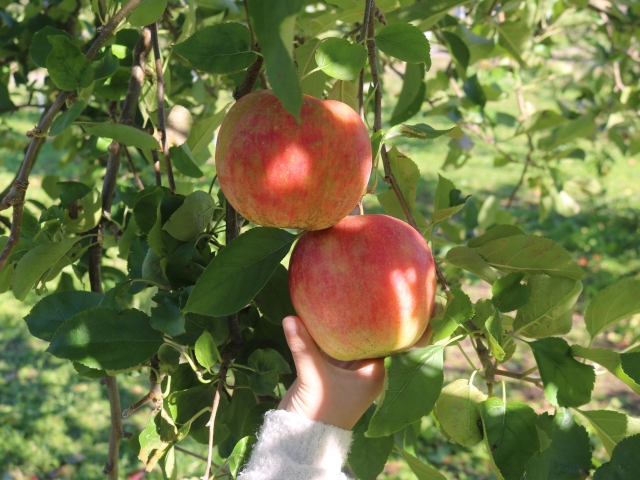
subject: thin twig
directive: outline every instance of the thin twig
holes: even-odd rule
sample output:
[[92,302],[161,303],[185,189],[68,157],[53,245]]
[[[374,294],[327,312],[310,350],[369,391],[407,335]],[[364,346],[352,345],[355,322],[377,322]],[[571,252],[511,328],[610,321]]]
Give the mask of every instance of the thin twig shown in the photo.
[[497,368],[494,375],[498,375],[523,381],[534,384],[540,388],[544,388],[540,378],[530,377],[525,375],[498,369]]
[[527,136],[529,148],[524,164],[522,172],[518,182],[515,186],[510,195],[504,210],[508,211],[511,207],[513,202],[518,191],[522,185],[529,165],[532,163],[532,155],[535,148],[532,139],[532,135],[528,133]]
[[127,147],[125,146],[124,145],[123,150],[127,159],[133,174],[134,180],[140,190],[144,190],[144,186],[140,178],[130,153]]
[[153,166],[155,174],[156,186],[162,186],[162,181],[160,163],[159,157],[156,149],[153,150],[151,150],[151,153],[153,161]]
[[209,427],[209,444],[205,474],[203,475],[202,480],[208,480],[210,476],[210,472],[212,464],[213,447],[214,435],[214,430],[215,420],[220,400],[221,393],[223,386],[224,382],[219,381],[214,398],[211,415],[209,420],[207,424],[205,425]]
[[[12,250],[19,241],[22,222],[23,206],[29,182],[29,177],[32,169],[37,160],[40,151],[46,139],[46,135],[56,115],[73,92],[62,91],[58,96],[49,109],[45,112],[36,128],[31,132],[37,134],[32,136],[18,174],[9,193],[0,201],[0,211],[13,207],[13,213],[12,228],[6,244],[0,256],[0,270],[3,268]],[[88,60],[92,60],[106,41],[113,33],[122,20],[128,15],[140,4],[142,0],[129,0],[111,19],[88,50],[86,56]]]
[[151,32],[151,41],[154,53],[157,82],[158,112],[158,123],[157,128],[161,142],[162,151],[164,158],[169,187],[172,193],[176,194],[176,188],[169,151],[167,140],[165,111],[164,104],[164,93],[165,85],[163,71],[162,60],[160,52],[158,37],[158,24],[156,23],[149,25]]
[[[369,27],[373,0],[366,0],[364,14],[362,24],[360,27],[360,34],[358,40],[359,43],[363,43],[366,38]],[[358,85],[358,111],[363,120],[365,116],[364,109],[364,68],[360,71]]]

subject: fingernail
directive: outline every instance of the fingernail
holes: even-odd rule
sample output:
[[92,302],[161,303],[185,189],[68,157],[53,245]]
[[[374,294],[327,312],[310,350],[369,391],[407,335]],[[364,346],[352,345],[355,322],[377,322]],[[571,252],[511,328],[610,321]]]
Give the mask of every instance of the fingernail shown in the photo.
[[290,335],[294,335],[298,333],[299,330],[297,322],[294,318],[290,317],[285,317],[283,321],[283,328],[286,334]]

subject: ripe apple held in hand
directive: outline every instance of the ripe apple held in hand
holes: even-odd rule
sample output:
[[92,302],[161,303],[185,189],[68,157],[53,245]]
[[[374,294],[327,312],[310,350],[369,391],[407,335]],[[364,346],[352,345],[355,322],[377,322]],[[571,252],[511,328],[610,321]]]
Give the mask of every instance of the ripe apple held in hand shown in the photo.
[[404,222],[385,215],[348,216],[333,227],[325,230],[305,233],[297,243],[292,254],[289,271],[289,286],[294,307],[318,345],[330,356],[343,361],[387,356],[405,350],[415,344],[427,327],[433,307],[436,287],[435,265],[430,249],[420,234]]
[[244,96],[230,109],[221,126],[216,147],[215,160],[219,182],[223,192],[233,207],[248,220],[263,226],[317,230],[330,227],[342,219],[357,205],[365,191],[372,166],[372,154],[368,131],[358,114],[346,104],[337,101],[321,100],[304,94],[300,125],[271,91],[263,90]]

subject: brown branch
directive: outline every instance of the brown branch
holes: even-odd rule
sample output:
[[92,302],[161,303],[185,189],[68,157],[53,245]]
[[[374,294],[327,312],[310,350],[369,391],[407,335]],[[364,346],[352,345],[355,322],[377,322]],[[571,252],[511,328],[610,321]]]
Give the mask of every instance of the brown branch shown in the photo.
[[532,164],[532,156],[535,147],[533,143],[531,134],[527,134],[527,137],[529,146],[529,150],[526,157],[521,175],[518,182],[515,186],[508,199],[505,209],[507,211],[510,209],[515,198],[516,194],[522,185],[529,165]]
[[[358,40],[359,43],[363,43],[366,38],[370,21],[371,15],[373,0],[366,0],[362,25],[360,27],[360,34]],[[358,85],[358,112],[363,119],[365,118],[364,105],[364,68],[360,71]]]
[[109,442],[109,449],[108,458],[103,471],[108,476],[110,480],[118,480],[118,466],[119,448],[120,442],[123,437],[121,413],[121,406],[116,376],[108,376],[104,379],[107,389],[109,402],[110,404],[111,428]]
[[134,180],[140,190],[144,190],[144,186],[140,178],[128,148],[125,145],[123,148],[123,152],[124,152],[126,156],[134,177]]
[[151,405],[154,410],[158,409],[162,404],[163,398],[161,385],[165,375],[161,375],[160,379],[157,378],[156,373],[159,369],[159,360],[157,355],[154,355],[151,360],[151,366],[154,367],[150,369],[149,378],[149,392],[138,401],[126,409],[121,412],[122,418],[127,418],[135,411],[144,405],[151,402]]
[[151,150],[151,155],[152,153],[154,172],[155,172],[156,186],[162,186],[162,181],[160,163],[159,157],[156,149],[153,150]]
[[156,23],[149,25],[151,32],[151,40],[154,52],[157,83],[158,111],[158,122],[157,129],[160,137],[162,150],[169,186],[172,193],[176,194],[176,188],[169,151],[167,140],[166,126],[165,124],[166,120],[164,102],[164,93],[165,85],[163,71],[162,60],[160,52],[158,37],[158,24]]
[[[49,109],[45,112],[36,128],[41,134],[33,137],[29,145],[17,176],[9,192],[0,203],[0,211],[13,207],[12,227],[9,238],[0,256],[0,270],[3,268],[13,248],[17,243],[20,237],[20,231],[22,223],[23,206],[29,182],[29,176],[47,136],[42,134],[48,131],[56,115],[73,92],[62,91]],[[140,4],[142,0],[129,0],[122,8],[108,23],[86,53],[87,60],[92,60],[123,19],[128,15]]]
[[263,64],[263,57],[258,55],[253,64],[248,68],[242,81],[240,85],[235,89],[233,93],[233,97],[236,101],[245,95],[252,92],[258,78],[259,78]]

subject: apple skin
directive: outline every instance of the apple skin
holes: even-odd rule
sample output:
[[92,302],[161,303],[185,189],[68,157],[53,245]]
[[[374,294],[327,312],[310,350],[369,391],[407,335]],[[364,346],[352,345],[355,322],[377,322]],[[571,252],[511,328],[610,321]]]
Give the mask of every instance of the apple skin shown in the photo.
[[372,166],[371,144],[367,129],[358,114],[350,107],[342,102],[318,99],[307,95],[303,96],[300,125],[271,91],[263,90],[244,96],[230,109],[221,125],[217,142],[215,160],[219,183],[226,198],[241,215],[256,224],[273,227],[317,230],[330,227],[346,216],[358,203],[365,192]]
[[403,351],[414,345],[424,332],[429,322],[435,298],[436,280],[435,264],[429,247],[421,235],[407,224],[395,218],[384,215],[348,216],[329,229],[305,233],[298,241],[291,256],[289,272],[289,288],[294,307],[315,341],[327,355],[343,361],[383,357]]

